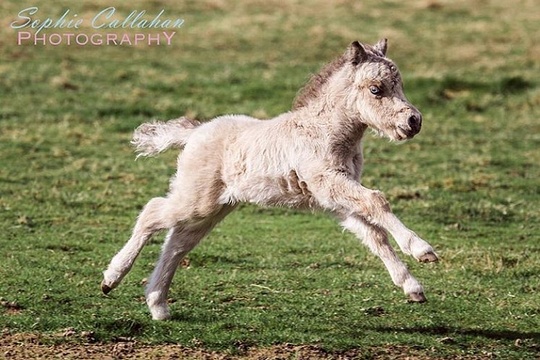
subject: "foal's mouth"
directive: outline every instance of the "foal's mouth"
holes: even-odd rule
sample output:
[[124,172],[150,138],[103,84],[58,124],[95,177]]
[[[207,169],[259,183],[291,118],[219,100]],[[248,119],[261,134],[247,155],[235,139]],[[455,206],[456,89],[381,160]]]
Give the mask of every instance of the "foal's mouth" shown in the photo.
[[397,140],[399,141],[412,139],[414,136],[420,132],[420,128],[417,129],[413,129],[407,126],[398,125],[395,132]]

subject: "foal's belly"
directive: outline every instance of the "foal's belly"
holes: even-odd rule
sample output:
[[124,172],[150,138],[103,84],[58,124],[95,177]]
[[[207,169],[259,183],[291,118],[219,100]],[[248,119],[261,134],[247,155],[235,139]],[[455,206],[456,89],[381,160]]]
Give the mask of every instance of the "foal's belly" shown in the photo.
[[309,191],[304,183],[300,181],[293,171],[289,171],[288,173],[271,176],[267,175],[259,176],[245,176],[227,184],[219,201],[224,204],[233,204],[241,202],[250,203],[266,206],[283,206],[293,208],[311,208],[315,207],[314,200]]

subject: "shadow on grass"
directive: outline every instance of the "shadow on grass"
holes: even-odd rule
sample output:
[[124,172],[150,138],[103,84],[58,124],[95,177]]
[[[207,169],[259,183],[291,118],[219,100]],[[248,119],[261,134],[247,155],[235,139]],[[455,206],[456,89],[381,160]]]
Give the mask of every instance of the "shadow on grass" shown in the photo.
[[504,340],[531,339],[540,340],[540,332],[523,332],[507,330],[491,330],[477,329],[457,328],[441,326],[435,326],[429,327],[412,327],[404,328],[382,327],[376,327],[371,329],[380,332],[416,333],[447,336],[456,335],[471,336],[482,337],[494,340]]
[[102,326],[109,333],[113,334],[112,339],[116,339],[120,337],[128,337],[139,336],[143,334],[147,326],[145,326],[144,322],[134,320],[126,319],[112,319],[109,321],[105,321]]

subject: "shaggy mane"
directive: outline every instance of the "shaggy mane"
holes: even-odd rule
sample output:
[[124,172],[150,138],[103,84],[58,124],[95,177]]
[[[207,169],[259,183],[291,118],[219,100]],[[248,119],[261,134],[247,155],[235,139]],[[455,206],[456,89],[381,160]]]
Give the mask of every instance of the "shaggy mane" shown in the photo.
[[[320,97],[323,86],[333,74],[344,66],[348,60],[347,52],[324,66],[317,74],[312,75],[306,84],[299,91],[293,103],[292,109],[295,110],[306,106],[311,100]],[[367,44],[361,44],[371,60],[379,61],[386,58],[385,55],[372,46]]]
[[313,99],[319,97],[323,86],[328,80],[337,70],[341,69],[346,62],[346,56],[342,55],[326,65],[316,74],[312,75],[304,87],[299,90],[298,94],[293,103],[293,110],[301,108],[305,106]]

